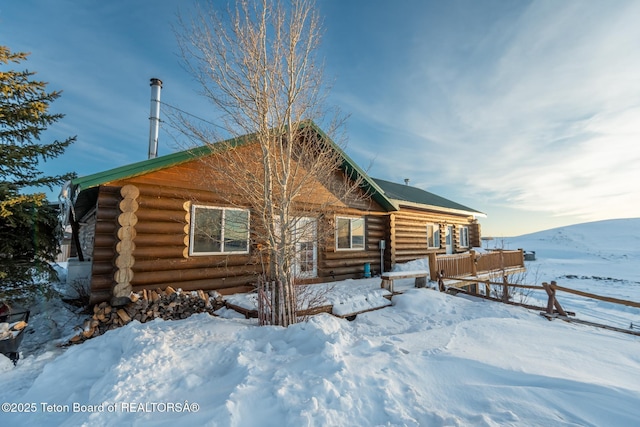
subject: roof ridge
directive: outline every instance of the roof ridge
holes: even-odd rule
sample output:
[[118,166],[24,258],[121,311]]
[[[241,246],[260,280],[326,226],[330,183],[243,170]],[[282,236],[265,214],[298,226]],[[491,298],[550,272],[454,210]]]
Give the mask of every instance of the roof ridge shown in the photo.
[[417,187],[377,178],[372,178],[382,189],[387,197],[392,199],[429,206],[434,206],[449,209],[457,210],[473,214],[478,214],[485,215],[484,213],[423,189]]

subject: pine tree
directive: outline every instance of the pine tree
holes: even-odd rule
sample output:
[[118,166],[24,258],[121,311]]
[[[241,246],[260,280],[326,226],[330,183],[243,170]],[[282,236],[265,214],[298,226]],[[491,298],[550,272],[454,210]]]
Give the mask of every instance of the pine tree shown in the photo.
[[58,91],[46,92],[47,83],[33,79],[35,72],[3,70],[10,63],[18,64],[27,59],[28,53],[12,53],[8,47],[0,46],[0,145],[1,149],[0,164],[0,299],[13,299],[33,296],[35,292],[48,290],[43,284],[55,277],[55,272],[48,262],[54,260],[59,249],[59,228],[55,210],[49,206],[43,193],[26,194],[28,188],[45,186],[50,189],[72,178],[73,174],[48,176],[38,169],[39,162],[54,158],[62,154],[67,147],[75,141],[75,137],[44,143],[40,141],[41,135],[48,127],[61,119],[64,115],[48,113],[50,104],[61,95]]

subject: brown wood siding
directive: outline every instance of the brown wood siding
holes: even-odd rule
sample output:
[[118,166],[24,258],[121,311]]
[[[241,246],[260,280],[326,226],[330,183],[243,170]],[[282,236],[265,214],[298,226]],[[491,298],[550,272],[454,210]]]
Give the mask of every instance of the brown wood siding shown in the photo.
[[[92,300],[96,302],[109,299],[117,278],[122,283],[123,276],[115,264],[119,225],[118,218],[122,213],[120,203],[123,199],[119,190],[126,185],[134,185],[138,190],[135,230],[131,255],[133,261],[130,284],[134,292],[144,289],[164,288],[168,286],[185,290],[217,290],[224,293],[234,290],[247,290],[256,280],[262,269],[257,245],[261,242],[252,223],[251,228],[252,242],[249,255],[220,255],[188,256],[190,203],[224,207],[230,207],[229,199],[234,193],[232,182],[225,172],[223,155],[216,160],[205,162],[196,160],[139,176],[113,182],[100,187],[92,279]],[[330,203],[330,211],[326,210],[322,222],[332,222],[335,214],[366,217],[365,239],[366,247],[363,251],[336,251],[332,227],[318,249],[318,280],[336,280],[348,277],[362,277],[365,262],[369,262],[373,271],[381,270],[378,243],[385,235],[387,218],[383,209],[370,199],[357,194],[343,204],[325,188],[315,184],[299,205],[308,210],[310,206]],[[233,206],[242,206],[241,200],[236,198]],[[335,180],[343,179],[336,175]]]
[[91,304],[109,299],[111,295],[112,288],[115,283],[114,278],[114,262],[116,254],[115,248],[117,243],[117,230],[119,227],[117,223],[117,217],[119,213],[118,205],[122,198],[119,192],[120,188],[112,186],[101,186],[98,193],[93,253],[92,262],[91,293]]
[[481,225],[476,221],[469,226],[469,235],[470,245],[473,247],[480,247],[482,246],[481,239]]
[[[259,270],[254,258],[256,254],[188,256],[189,228],[187,219],[190,214],[189,202],[224,207],[229,205],[221,199],[218,193],[193,191],[173,186],[161,186],[147,183],[144,176],[129,181],[140,189],[139,204],[137,215],[139,220],[136,226],[135,249],[133,253],[135,261],[131,283],[133,290],[164,288],[168,286],[185,290],[205,289],[216,290],[254,283]],[[155,172],[149,181],[153,181],[159,174]]]
[[[329,222],[332,232],[331,238],[327,239],[326,244],[320,251],[318,270],[318,278],[325,280],[329,280],[333,279],[338,280],[349,278],[362,278],[364,274],[364,264],[369,262],[371,271],[375,273],[380,273],[380,260],[379,241],[385,238],[387,219],[386,215],[359,215],[365,217],[365,248],[362,250],[337,250],[335,240],[335,219]],[[338,213],[337,216],[346,216],[359,217],[350,212]]]
[[[453,232],[454,252],[462,252],[470,248],[460,248],[460,239],[459,226],[469,226],[470,245],[475,245],[475,239],[479,240],[479,228],[477,237],[473,234],[475,227],[472,226],[473,218],[469,216],[456,215],[402,207],[399,212],[390,213],[389,228],[391,247],[389,253],[391,264],[402,263],[427,257],[429,253],[445,253],[445,234],[446,226],[453,225]],[[428,248],[426,229],[427,224],[440,224],[440,248]]]

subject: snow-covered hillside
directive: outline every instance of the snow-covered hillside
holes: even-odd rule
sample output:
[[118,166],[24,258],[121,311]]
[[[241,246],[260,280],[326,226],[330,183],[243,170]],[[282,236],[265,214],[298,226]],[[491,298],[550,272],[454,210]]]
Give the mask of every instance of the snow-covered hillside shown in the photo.
[[[552,264],[561,268],[560,274],[571,274],[572,265],[576,265],[576,271],[572,274],[583,275],[591,274],[615,276],[621,274],[627,279],[640,281],[640,268],[634,269],[628,268],[631,263],[640,263],[640,218],[608,220],[557,228],[512,238],[504,239],[505,247],[509,249],[521,248],[536,251],[538,259],[546,264]],[[494,244],[502,243],[495,240]],[[545,264],[545,269],[551,266]]]
[[[551,426],[636,426],[640,417],[640,337],[542,318],[536,311],[471,298],[442,294],[430,289],[412,289],[394,298],[392,307],[359,315],[353,323],[324,314],[288,328],[257,327],[252,320],[216,318],[203,314],[179,321],[136,322],[65,350],[48,350],[33,356],[24,353],[16,369],[0,356],[0,402],[11,402],[2,409],[34,410],[29,413],[0,412],[0,425],[83,425],[92,426],[141,425],[278,426]],[[535,270],[540,281],[556,280],[561,285],[640,302],[639,263],[640,219],[593,223],[542,232],[506,240],[508,247],[537,251],[537,260],[527,264],[531,273]],[[605,318],[627,326],[640,316],[638,309],[596,302],[559,293],[560,302],[579,317]]]
[[[536,252],[537,261],[528,263],[528,277],[532,282],[555,281],[561,286],[575,289],[599,295],[640,302],[640,218],[629,219],[608,220],[557,228],[508,239],[504,241],[508,248],[520,248]],[[640,329],[640,310],[615,304],[593,300],[588,300],[582,297],[560,292],[557,297],[564,308],[576,312],[580,318],[627,329],[632,323]],[[534,293],[529,296],[529,300],[545,305],[547,297],[544,292]]]

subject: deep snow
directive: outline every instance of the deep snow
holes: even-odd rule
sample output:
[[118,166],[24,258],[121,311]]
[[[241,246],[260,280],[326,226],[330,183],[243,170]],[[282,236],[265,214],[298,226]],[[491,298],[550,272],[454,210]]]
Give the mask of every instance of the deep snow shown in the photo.
[[[406,286],[406,293],[393,298],[393,306],[359,315],[353,323],[328,315],[313,316],[309,321],[289,327],[257,327],[254,320],[215,318],[203,313],[181,321],[159,321],[132,324],[63,351],[49,345],[32,355],[25,353],[15,369],[0,355],[0,402],[13,402],[9,409],[35,409],[35,413],[0,413],[0,425],[91,425],[328,426],[461,426],[638,425],[640,418],[640,337],[542,318],[536,311]],[[555,280],[561,285],[640,302],[639,244],[640,219],[602,222],[562,228],[505,240],[509,247],[536,251],[537,261],[528,263],[529,272],[536,270],[539,281]],[[558,293],[559,302],[582,318],[600,318],[621,325],[640,321],[639,310]],[[54,408],[70,412],[52,413]]]

